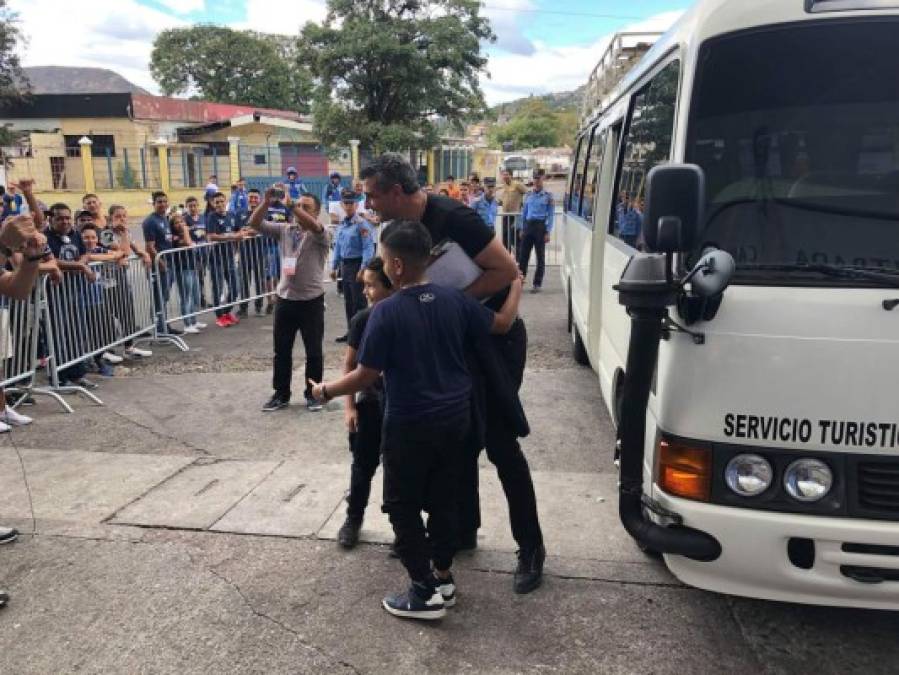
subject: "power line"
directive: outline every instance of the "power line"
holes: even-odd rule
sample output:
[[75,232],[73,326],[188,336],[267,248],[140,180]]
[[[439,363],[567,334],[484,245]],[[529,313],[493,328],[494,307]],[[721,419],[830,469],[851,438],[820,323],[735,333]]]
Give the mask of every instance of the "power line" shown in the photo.
[[572,17],[582,17],[612,19],[631,20],[640,20],[646,18],[639,16],[633,16],[580,12],[570,12],[555,10],[548,10],[533,8],[526,8],[504,7],[490,3],[482,2],[481,5],[483,8],[495,11],[503,11],[529,13],[548,14]]

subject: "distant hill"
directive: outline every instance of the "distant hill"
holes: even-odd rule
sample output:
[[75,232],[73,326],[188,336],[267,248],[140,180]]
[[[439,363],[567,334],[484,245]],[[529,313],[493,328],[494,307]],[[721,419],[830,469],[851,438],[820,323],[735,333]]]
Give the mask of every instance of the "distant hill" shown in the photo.
[[580,106],[585,89],[584,84],[582,86],[572,91],[552,93],[536,97],[532,96],[519,99],[497,105],[491,108],[491,112],[496,115],[503,115],[509,117],[514,116],[524,103],[531,99],[536,98],[544,101],[553,111],[568,110],[578,110]]
[[108,69],[89,67],[40,66],[23,68],[24,72],[30,83],[32,94],[107,93],[125,93],[148,94],[149,92],[132,83],[117,73]]

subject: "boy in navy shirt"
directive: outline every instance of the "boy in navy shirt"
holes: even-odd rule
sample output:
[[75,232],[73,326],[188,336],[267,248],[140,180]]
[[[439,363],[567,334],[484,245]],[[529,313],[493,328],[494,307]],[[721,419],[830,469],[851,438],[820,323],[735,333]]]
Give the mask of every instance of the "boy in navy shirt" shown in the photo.
[[[227,203],[225,195],[219,192],[213,198],[212,202],[214,210],[206,216],[207,236],[210,242],[233,242],[229,244],[220,244],[214,247],[210,255],[209,268],[212,279],[213,304],[217,318],[215,323],[222,328],[235,325],[240,322],[231,312],[233,303],[240,295],[239,279],[234,259],[237,244],[245,238],[239,218],[233,213],[227,211]],[[223,300],[224,285],[226,282],[228,287],[227,299]],[[219,306],[224,302],[225,306]]]
[[[373,385],[383,371],[387,402],[382,442],[384,471],[384,511],[388,513],[395,532],[395,549],[413,581],[409,591],[385,597],[382,606],[394,616],[435,620],[445,615],[445,607],[455,604],[455,586],[450,570],[455,549],[456,523],[456,490],[461,451],[470,425],[471,378],[466,362],[466,341],[483,334],[507,332],[515,321],[522,288],[517,280],[498,314],[459,291],[431,284],[426,279],[432,241],[422,223],[399,220],[387,227],[380,243],[386,272],[397,291],[372,309],[359,352],[357,368],[337,381],[313,385],[313,394],[319,401],[344,396]],[[429,512],[427,532],[420,516],[423,509]]]

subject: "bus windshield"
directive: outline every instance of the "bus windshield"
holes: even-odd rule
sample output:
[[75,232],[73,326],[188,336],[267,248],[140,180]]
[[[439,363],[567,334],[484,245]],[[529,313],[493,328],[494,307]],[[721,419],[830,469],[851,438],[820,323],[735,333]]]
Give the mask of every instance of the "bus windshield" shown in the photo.
[[[899,272],[899,30],[899,21],[879,19],[858,21],[840,20],[788,26],[731,35],[709,41],[701,49],[690,120],[685,160],[699,165],[705,170],[708,203],[700,241],[730,251],[738,263],[737,283],[792,281],[815,267],[830,266],[875,269],[891,274]],[[849,274],[813,277],[814,283],[862,285],[878,285]]]

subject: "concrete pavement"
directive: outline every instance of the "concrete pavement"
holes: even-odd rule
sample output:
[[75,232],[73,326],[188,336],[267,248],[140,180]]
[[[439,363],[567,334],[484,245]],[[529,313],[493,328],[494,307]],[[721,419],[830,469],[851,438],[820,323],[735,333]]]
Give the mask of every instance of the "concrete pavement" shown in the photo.
[[[75,415],[66,415],[45,400],[25,410],[37,423],[0,439],[0,523],[16,524],[25,534],[18,543],[0,548],[0,582],[14,597],[0,615],[0,673],[99,672],[183,673],[306,672],[678,672],[891,672],[899,656],[894,614],[806,607],[729,598],[682,587],[659,562],[640,553],[617,524],[616,475],[610,462],[613,436],[594,374],[572,362],[564,328],[565,306],[554,268],[545,294],[526,296],[523,311],[530,333],[529,367],[522,392],[534,432],[523,444],[532,466],[549,554],[545,587],[524,598],[510,592],[515,547],[508,530],[505,502],[491,466],[481,465],[483,523],[477,552],[458,559],[459,604],[440,625],[423,625],[387,617],[378,604],[383,593],[406,585],[400,566],[385,556],[390,527],[377,507],[381,488],[375,487],[360,547],[348,553],[333,542],[342,518],[349,460],[340,404],[332,403],[324,413],[309,413],[298,405],[271,415],[258,412],[269,393],[271,318],[250,318],[234,329],[211,329],[191,339],[187,355],[161,346],[152,359],[131,366],[129,374],[102,383],[103,408],[75,400]],[[339,368],[342,348],[332,342],[343,326],[341,303],[329,294],[326,363],[330,372]]]

